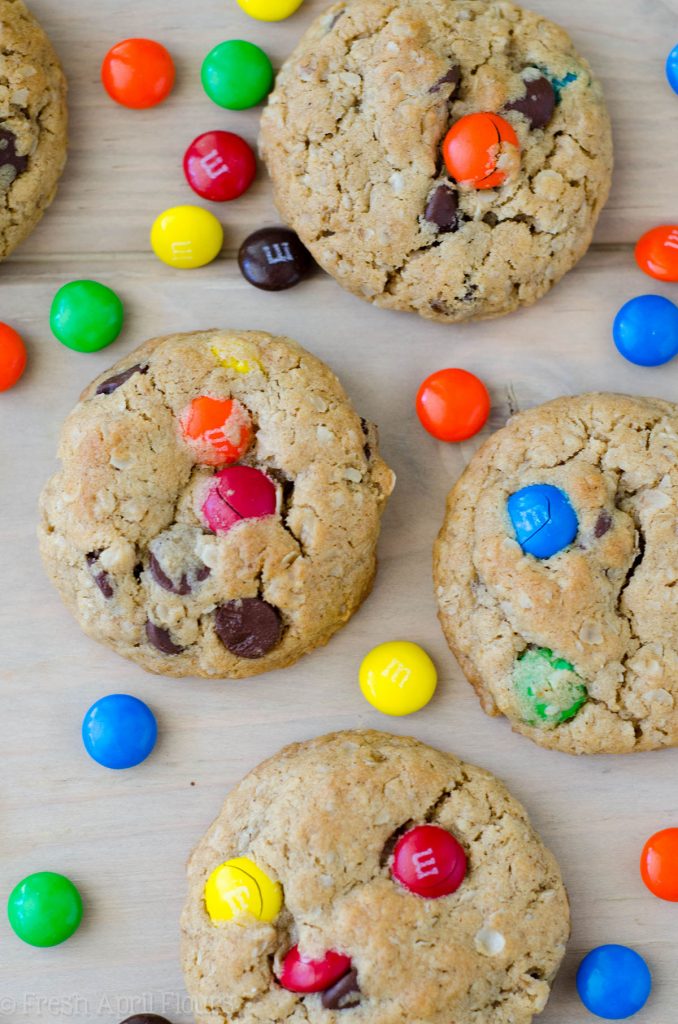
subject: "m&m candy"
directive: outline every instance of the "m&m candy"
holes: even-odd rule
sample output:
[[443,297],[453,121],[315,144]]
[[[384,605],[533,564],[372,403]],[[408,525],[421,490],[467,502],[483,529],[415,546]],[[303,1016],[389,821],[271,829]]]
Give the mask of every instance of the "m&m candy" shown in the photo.
[[260,103],[269,93],[273,85],[274,74],[270,60],[263,50],[249,42],[241,40],[229,40],[218,45],[207,55],[202,65],[201,78],[204,90],[212,101],[223,108],[234,110],[247,109]]
[[171,56],[165,47],[153,40],[141,38],[131,38],[120,42],[111,48],[104,58],[101,71],[103,85],[113,100],[126,107],[140,109],[151,107],[163,101],[172,90],[175,79],[175,67]]
[[654,294],[648,294],[635,297],[622,306],[615,318],[613,326],[613,335],[615,346],[623,357],[634,364],[644,366],[655,366],[664,364],[673,358],[678,352],[678,307],[668,299]]
[[237,462],[247,450],[252,440],[253,432],[250,416],[246,409],[235,399],[218,399],[207,396],[198,396],[185,407],[180,417],[180,426],[185,440],[192,449],[197,462],[206,465],[221,466]]
[[678,94],[678,43],[670,52],[667,58],[665,67],[667,79],[674,92]]
[[585,1007],[592,1013],[607,1020],[621,1020],[633,1015],[645,1005],[651,990],[651,974],[643,958],[636,951],[621,945],[609,944],[596,947],[584,957],[577,972],[576,981],[578,993]]
[[392,716],[401,716],[420,710],[431,700],[437,686],[437,671],[429,655],[417,644],[407,641],[392,641],[378,645],[369,652],[362,661],[359,672],[360,688],[366,700],[379,711]]
[[210,875],[205,886],[204,895],[206,910],[212,921],[218,923],[250,915],[264,922],[271,922],[277,917],[282,907],[283,899],[282,888],[279,883],[274,881],[248,857],[237,857],[229,860],[217,867]]
[[654,228],[645,233],[639,240],[635,249],[635,258],[638,265],[643,272],[656,279],[667,282],[678,282],[678,225],[662,225]]
[[152,247],[157,257],[170,266],[181,269],[191,269],[203,266],[214,260],[219,253],[223,242],[223,229],[217,218],[211,213],[203,208],[191,205],[184,205],[168,209],[158,216],[152,226],[150,238]]
[[516,539],[524,552],[538,558],[549,558],[572,543],[578,532],[578,519],[567,495],[559,488],[549,484],[533,484],[522,488],[509,496],[507,504],[507,511],[515,532]]
[[540,728],[552,728],[573,718],[588,699],[587,687],[570,662],[553,654],[548,648],[529,648],[516,659],[513,672],[513,686],[522,721],[529,726]]
[[10,389],[17,383],[24,371],[27,359],[25,346],[23,340],[16,330],[4,323],[0,323],[0,392]]
[[517,168],[519,149],[518,137],[510,124],[496,113],[475,113],[464,116],[452,125],[444,139],[442,149],[444,161],[449,174],[460,186],[481,189],[494,188],[504,183],[509,175]]
[[433,436],[440,440],[451,442],[466,440],[481,430],[487,420],[490,409],[490,398],[487,389],[481,380],[473,374],[463,369],[449,368],[434,372],[422,382],[416,397],[416,411],[422,426]]
[[216,473],[209,485],[206,497],[201,508],[203,518],[211,530],[216,533],[224,533],[244,519],[260,518],[274,514],[276,510],[276,493],[275,484],[262,472],[250,466],[233,466]]
[[136,697],[125,694],[111,694],[98,700],[88,710],[82,723],[82,738],[86,751],[96,762],[105,767],[117,770],[131,768],[143,762],[153,750],[157,737],[157,725],[155,717],[149,707]]
[[192,189],[201,197],[217,202],[229,201],[243,194],[253,181],[256,171],[256,161],[253,151],[246,141],[236,134],[225,131],[211,131],[198,136],[191,144],[185,153],[183,165],[186,178]]
[[80,925],[83,910],[81,897],[75,885],[66,877],[55,872],[44,871],[27,876],[11,892],[8,902],[8,916],[10,925],[17,936],[26,943],[38,947],[50,947],[60,944],[72,936]]
[[449,831],[437,825],[427,824],[414,827],[400,837],[394,849],[391,871],[393,878],[409,891],[426,898],[435,899],[454,893],[460,886],[466,874],[467,860],[463,847]]
[[118,336],[123,326],[124,312],[121,300],[113,290],[99,282],[88,280],[76,280],[66,284],[58,290],[51,305],[50,324],[52,332],[63,345],[79,352],[95,352],[111,344]]
[[254,231],[243,241],[238,254],[239,267],[244,278],[255,287],[268,291],[279,291],[292,287],[300,282],[308,273],[312,262],[310,254],[296,234],[289,229],[281,227],[267,227]]
[[282,987],[290,991],[301,993],[321,992],[329,988],[351,970],[351,958],[335,951],[327,951],[322,959],[313,959],[303,956],[296,945],[289,950],[284,959],[278,979]]
[[640,864],[641,876],[648,889],[656,896],[661,899],[672,902],[678,902],[678,827],[664,829],[651,836],[645,844],[641,855]]
[[242,10],[251,17],[257,20],[273,22],[285,19],[291,15],[300,7],[303,0],[236,0]]

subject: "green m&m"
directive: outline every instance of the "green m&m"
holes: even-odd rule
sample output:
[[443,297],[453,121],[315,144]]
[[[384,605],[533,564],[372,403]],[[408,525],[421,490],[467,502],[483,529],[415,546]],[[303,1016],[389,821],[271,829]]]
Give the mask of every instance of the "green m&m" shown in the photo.
[[232,110],[247,109],[260,103],[269,93],[273,85],[274,75],[271,63],[265,52],[252,43],[241,40],[228,40],[215,47],[207,56],[202,64],[201,77],[204,90],[210,99],[219,106]]
[[48,947],[58,945],[73,935],[82,920],[82,901],[76,886],[65,876],[51,872],[39,872],[26,877],[13,889],[8,901],[8,916],[10,925],[17,936],[26,943],[38,947]]
[[540,728],[552,728],[574,717],[587,699],[588,693],[584,682],[567,660],[553,655],[552,651],[546,648],[530,648],[520,655],[514,666],[513,684],[522,720],[528,725]]
[[62,344],[78,352],[95,352],[109,345],[118,337],[123,325],[124,313],[122,302],[114,291],[101,283],[89,280],[76,280],[66,284],[59,289],[53,299],[50,315],[50,325],[53,333]]

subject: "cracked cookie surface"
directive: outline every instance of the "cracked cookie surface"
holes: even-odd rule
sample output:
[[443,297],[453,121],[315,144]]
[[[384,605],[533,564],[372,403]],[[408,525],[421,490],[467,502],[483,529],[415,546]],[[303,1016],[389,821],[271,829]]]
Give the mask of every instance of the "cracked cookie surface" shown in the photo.
[[[220,813],[190,858],[188,899],[182,917],[184,973],[199,1024],[276,1022],[402,1024],[526,1024],[544,1008],[569,935],[569,908],[558,866],[530,824],[524,809],[492,774],[410,739],[373,731],[335,733],[288,747],[253,771],[230,793]],[[468,859],[466,878],[454,894],[428,900],[405,890],[390,875],[394,839],[408,826],[427,822],[449,830],[464,848]],[[208,875],[226,859],[247,856],[283,887],[283,910],[271,924],[249,917],[213,925],[202,898]],[[328,948],[349,956],[357,976],[359,1003],[343,1010],[323,1008],[321,994],[296,995],[276,984],[282,958],[295,943],[306,957],[321,957]]]
[[[86,633],[149,670],[173,676],[245,677],[290,664],[325,641],[350,618],[370,590],[375,570],[380,518],[395,478],[379,455],[376,428],[357,416],[335,375],[321,362],[293,341],[261,332],[214,330],[154,339],[126,356],[89,386],[63,426],[60,447],[61,468],[45,487],[41,500],[40,544],[47,572]],[[234,403],[252,426],[251,443],[239,463],[273,494],[273,504],[258,518],[237,515],[229,504],[226,528],[214,532],[203,515],[218,467],[202,464],[182,433],[182,415],[198,395]]]
[[0,260],[6,258],[35,226],[54,197],[58,181],[65,163],[67,138],[66,82],[58,59],[47,37],[21,0],[0,0]]
[[[482,446],[449,495],[445,519],[434,550],[434,575],[441,622],[449,644],[488,714],[505,714],[514,728],[544,746],[572,753],[622,752],[660,748],[678,744],[678,534],[678,405],[661,400],[612,394],[587,394],[561,398],[515,416]],[[558,486],[569,498],[579,520],[574,542],[547,559],[522,553],[507,513],[508,496],[530,483]],[[545,690],[549,698],[538,715],[526,713],[527,689]]]
[[[262,116],[260,145],[273,182],[277,207],[322,267],[350,291],[383,307],[417,312],[428,318],[449,322],[500,315],[536,301],[584,255],[609,190],[612,162],[611,132],[601,89],[564,30],[541,16],[508,3],[474,0],[353,0],[335,5],[315,21],[283,67]],[[500,112],[517,132],[521,148],[520,171],[496,190],[449,189],[440,147],[448,128],[463,115],[480,111]],[[522,98],[535,75],[557,101],[548,124],[538,127],[547,115],[538,88],[531,117],[521,113]]]

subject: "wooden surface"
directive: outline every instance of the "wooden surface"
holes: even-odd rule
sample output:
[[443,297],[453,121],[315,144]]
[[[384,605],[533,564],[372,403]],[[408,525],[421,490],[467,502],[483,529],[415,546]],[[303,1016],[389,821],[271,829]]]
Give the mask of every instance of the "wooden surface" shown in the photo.
[[[184,148],[198,132],[222,126],[255,141],[258,112],[222,113],[202,95],[197,74],[204,53],[223,38],[246,37],[262,44],[278,64],[324,1],[310,0],[294,18],[275,26],[252,22],[229,0],[34,0],[32,6],[57,45],[70,80],[72,121],[70,161],[57,201],[37,231],[0,273],[0,319],[21,328],[29,344],[30,367],[19,387],[0,397],[0,589],[2,768],[0,772],[0,902],[21,877],[39,868],[63,871],[80,885],[86,904],[85,922],[73,940],[53,950],[37,951],[16,941],[0,913],[0,1020],[12,1024],[70,1020],[116,1024],[134,1010],[153,1010],[180,1024],[191,1021],[178,963],[178,917],[184,897],[184,861],[228,790],[250,767],[288,742],[333,729],[368,725],[411,734],[494,770],[526,804],[537,827],[560,860],[572,900],[573,940],[542,1024],[584,1024],[591,1019],[574,994],[574,971],[584,951],[604,941],[629,943],[649,958],[655,991],[639,1019],[644,1024],[675,1024],[678,1001],[678,907],[655,900],[640,883],[636,861],[645,838],[657,828],[678,824],[678,749],[624,758],[573,758],[541,750],[483,714],[444,643],[434,613],[429,557],[447,490],[480,441],[444,447],[423,434],[413,414],[417,383],[431,370],[450,364],[472,369],[488,381],[494,404],[488,431],[503,424],[511,400],[523,408],[560,394],[598,387],[677,398],[678,364],[659,370],[635,369],[614,354],[610,322],[621,301],[647,290],[678,298],[678,287],[656,285],[641,275],[631,257],[636,236],[657,222],[675,222],[678,102],[663,81],[663,56],[678,39],[678,0],[535,0],[533,5],[566,25],[603,79],[615,126],[617,164],[613,194],[600,222],[596,245],[578,268],[534,308],[498,321],[454,328],[380,311],[344,293],[324,274],[287,293],[269,296],[244,284],[231,257],[247,231],[276,219],[264,173],[245,198],[217,209],[226,226],[226,256],[205,270],[177,273],[157,263],[148,250],[147,233],[154,215],[171,204],[194,201],[179,167]],[[366,606],[332,642],[291,669],[242,683],[164,680],[150,676],[83,636],[43,576],[34,538],[37,495],[53,463],[58,427],[83,385],[123,353],[156,333],[218,325],[261,328],[290,334],[330,363],[342,378],[360,411],[380,424],[384,453],[400,480],[384,520],[379,581]],[[357,663],[370,646],[394,636],[419,641],[440,667],[440,689],[429,708],[407,719],[388,719],[367,707],[356,686]],[[110,773],[87,759],[78,736],[82,715],[93,699],[115,690],[131,692],[150,702],[159,719],[161,739],[150,761],[129,773]],[[127,305],[127,328],[110,352],[82,356],[60,347],[48,333],[50,297],[64,280],[90,275],[116,287]],[[148,35],[167,43],[178,62],[178,86],[164,107],[137,114],[112,105],[98,84],[98,64],[109,45],[128,35]]]

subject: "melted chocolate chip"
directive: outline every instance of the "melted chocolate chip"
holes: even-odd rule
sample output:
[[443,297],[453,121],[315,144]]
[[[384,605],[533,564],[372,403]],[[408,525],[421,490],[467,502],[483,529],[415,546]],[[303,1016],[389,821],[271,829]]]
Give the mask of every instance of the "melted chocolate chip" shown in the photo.
[[97,388],[95,394],[98,395],[102,394],[107,395],[112,393],[134,375],[137,373],[144,374],[148,372],[148,365],[135,364],[135,365],[119,373],[104,380]]
[[436,225],[441,233],[457,231],[459,226],[458,201],[457,192],[442,183],[435,190],[430,197],[426,206],[424,216],[426,220]]
[[110,581],[110,577],[106,571],[102,571],[93,575],[94,581],[105,598],[108,599],[112,598],[114,593],[113,587]]
[[172,1024],[167,1019],[158,1015],[150,1013],[139,1013],[125,1019],[121,1024]]
[[452,87],[451,93],[454,93],[461,79],[461,69],[459,65],[453,64],[446,73],[431,86],[428,93],[435,93],[439,91],[444,84],[451,83]]
[[352,969],[330,987],[322,993],[321,1001],[324,1008],[329,1009],[340,1010],[355,1006],[360,1000],[360,990],[357,979],[357,969]]
[[612,517],[607,510],[602,510],[597,519],[594,529],[594,536],[599,539],[606,533],[608,532],[612,525]]
[[254,659],[262,657],[275,647],[280,639],[282,626],[278,610],[261,598],[244,598],[227,602],[218,608],[215,615],[215,629],[220,640],[230,652],[240,657]]
[[147,638],[150,644],[163,653],[170,655],[176,655],[182,653],[184,648],[175,644],[172,640],[169,631],[147,620],[145,628]]
[[149,567],[152,575],[158,585],[164,589],[181,596],[188,595],[191,591],[191,587],[188,581],[187,574],[183,574],[179,583],[175,584],[172,580],[164,571],[155,555],[150,551],[149,558]]
[[[8,184],[25,171],[28,165],[28,156],[18,156],[16,150],[16,138],[11,132],[5,129],[0,129],[0,171],[7,167],[13,168],[14,172],[9,179]],[[1,177],[5,177],[4,173]]]
[[272,227],[258,230],[249,235],[241,245],[238,256],[239,267],[245,279],[256,287],[269,291],[283,290],[298,284],[309,271],[311,264],[311,256],[297,235],[289,229],[281,227]]
[[555,108],[556,98],[554,89],[550,81],[543,76],[524,82],[526,91],[523,97],[506,104],[505,110],[518,112],[524,115],[530,123],[532,129],[544,128],[551,119]]
[[195,578],[196,582],[202,582],[210,576],[211,572],[211,567],[204,565],[195,571]]

